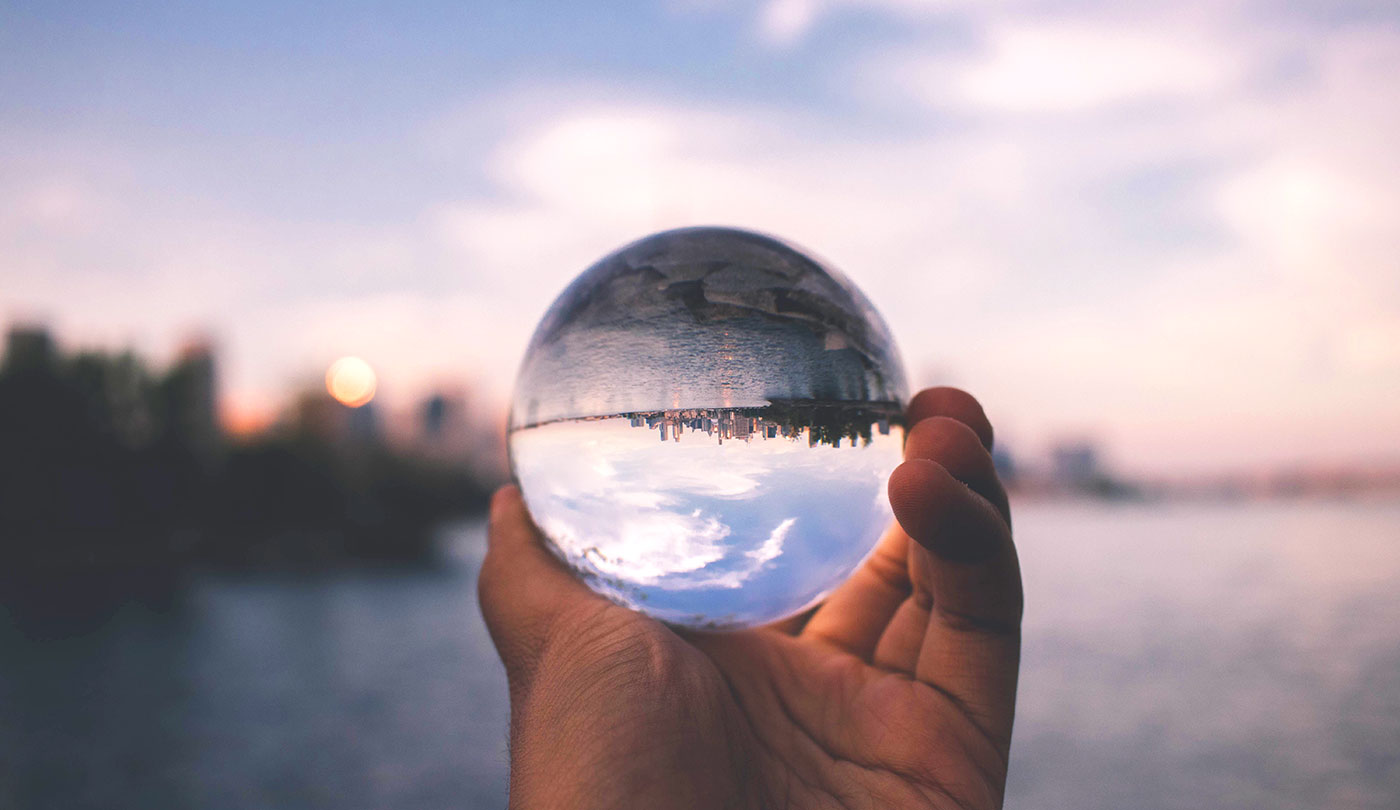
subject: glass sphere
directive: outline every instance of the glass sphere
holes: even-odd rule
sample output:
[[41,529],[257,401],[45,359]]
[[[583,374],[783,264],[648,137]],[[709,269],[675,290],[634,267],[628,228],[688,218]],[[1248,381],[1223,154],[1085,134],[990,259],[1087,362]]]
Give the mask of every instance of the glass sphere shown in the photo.
[[659,233],[621,248],[586,270],[561,294],[540,322],[522,362],[511,410],[508,444],[512,468],[531,514],[557,554],[596,592],[669,623],[703,629],[741,628],[783,619],[816,604],[860,566],[891,519],[884,485],[902,456],[901,416],[907,393],[903,367],[887,327],[864,295],[839,272],[778,239],[731,228],[688,228]]

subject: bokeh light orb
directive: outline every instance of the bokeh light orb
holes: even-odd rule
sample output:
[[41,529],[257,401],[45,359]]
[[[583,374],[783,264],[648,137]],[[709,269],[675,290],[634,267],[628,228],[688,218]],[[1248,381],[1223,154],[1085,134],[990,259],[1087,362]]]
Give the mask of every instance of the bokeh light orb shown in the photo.
[[334,399],[351,408],[361,407],[372,400],[377,388],[377,377],[371,366],[361,358],[353,356],[347,356],[334,361],[326,373],[326,389]]
[[584,271],[557,299],[538,326],[521,365],[510,415],[508,442],[512,468],[532,516],[555,552],[596,592],[667,622],[692,628],[725,629],[759,625],[793,615],[821,600],[865,559],[891,518],[884,485],[903,453],[901,416],[907,393],[903,367],[887,326],[862,293],[840,273],[787,243],[760,234],[725,228],[687,228],[659,233],[623,247]]

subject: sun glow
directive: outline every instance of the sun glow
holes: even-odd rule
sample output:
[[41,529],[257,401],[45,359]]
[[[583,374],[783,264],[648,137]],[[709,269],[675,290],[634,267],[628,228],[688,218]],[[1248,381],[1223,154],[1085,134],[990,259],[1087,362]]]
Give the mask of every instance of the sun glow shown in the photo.
[[349,407],[356,408],[363,406],[374,398],[378,379],[369,364],[359,357],[348,356],[336,360],[329,368],[326,375],[326,384],[328,392],[339,402]]

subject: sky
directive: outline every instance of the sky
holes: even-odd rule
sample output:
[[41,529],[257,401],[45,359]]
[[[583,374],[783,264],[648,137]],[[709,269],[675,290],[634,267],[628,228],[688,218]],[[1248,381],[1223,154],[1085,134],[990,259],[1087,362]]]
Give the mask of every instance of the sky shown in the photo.
[[513,465],[533,517],[575,568],[595,576],[594,585],[620,601],[667,620],[695,626],[710,624],[762,624],[801,612],[847,578],[871,551],[891,516],[885,484],[902,451],[900,432],[872,433],[869,443],[830,443],[757,435],[725,441],[707,431],[685,430],[662,439],[659,427],[633,426],[625,419],[554,423],[521,431],[512,441]]
[[664,227],[718,223],[769,232],[808,248],[852,277],[886,316],[916,384],[954,383],[979,395],[1011,450],[1031,454],[1064,437],[1092,436],[1123,471],[1174,474],[1298,463],[1383,463],[1400,459],[1400,6],[1385,2],[1092,2],[1088,0],[771,0],[771,2],[365,4],[0,3],[0,325],[47,323],[66,346],[133,346],[160,361],[192,335],[208,335],[219,349],[225,407],[231,414],[270,414],[341,355],[361,355],[378,371],[380,402],[402,408],[442,383],[466,379],[503,411],[520,356],[538,318],[573,276],[618,246]]

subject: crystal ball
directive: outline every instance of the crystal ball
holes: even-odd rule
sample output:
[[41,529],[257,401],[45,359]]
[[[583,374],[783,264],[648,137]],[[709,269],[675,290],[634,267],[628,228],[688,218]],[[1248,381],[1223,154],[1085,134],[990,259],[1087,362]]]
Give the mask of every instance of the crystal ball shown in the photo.
[[763,624],[794,615],[819,602],[862,563],[891,519],[884,485],[903,454],[902,410],[907,394],[903,365],[888,329],[867,298],[839,271],[779,239],[742,230],[707,227],[665,231],[624,246],[584,271],[558,297],[537,327],[521,365],[510,413],[508,443],[511,465],[529,511],[555,553],[599,594],[668,623],[699,629],[733,629]]

